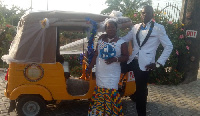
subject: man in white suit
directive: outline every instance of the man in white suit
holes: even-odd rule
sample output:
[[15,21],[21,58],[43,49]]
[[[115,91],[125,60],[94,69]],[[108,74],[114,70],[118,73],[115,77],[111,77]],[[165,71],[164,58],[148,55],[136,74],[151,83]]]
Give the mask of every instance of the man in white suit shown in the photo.
[[[135,76],[136,86],[136,108],[138,115],[139,116],[146,116],[146,110],[147,94],[146,96],[147,90],[147,83],[149,75],[149,70],[152,70],[161,66],[162,65],[163,66],[170,55],[173,48],[173,46],[171,42],[166,33],[164,26],[161,25],[153,21],[152,22],[153,14],[153,10],[152,6],[151,6],[146,5],[142,10],[142,17],[141,15],[142,22],[133,26],[132,30],[125,36],[121,38],[123,39],[128,42],[128,41],[133,40],[133,49],[132,54],[129,58],[128,65],[130,62]],[[156,51],[161,42],[164,49],[161,55],[158,59],[159,60],[155,61]]]

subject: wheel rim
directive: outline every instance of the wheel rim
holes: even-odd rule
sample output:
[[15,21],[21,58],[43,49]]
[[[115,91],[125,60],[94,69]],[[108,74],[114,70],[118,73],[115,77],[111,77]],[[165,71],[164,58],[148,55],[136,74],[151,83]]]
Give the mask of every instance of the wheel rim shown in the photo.
[[40,107],[38,103],[34,101],[29,101],[25,103],[22,108],[23,113],[28,116],[34,116],[38,114],[40,110]]

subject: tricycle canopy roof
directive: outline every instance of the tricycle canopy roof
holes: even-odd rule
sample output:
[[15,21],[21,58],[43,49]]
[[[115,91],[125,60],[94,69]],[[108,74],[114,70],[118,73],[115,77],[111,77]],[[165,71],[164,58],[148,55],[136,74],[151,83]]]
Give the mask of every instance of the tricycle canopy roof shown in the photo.
[[82,31],[91,30],[92,26],[92,24],[88,23],[88,19],[90,19],[96,22],[98,26],[97,31],[103,31],[103,27],[101,26],[102,24],[106,19],[113,18],[117,19],[118,27],[121,28],[126,28],[131,26],[132,24],[130,18],[126,17],[117,17],[113,16],[96,14],[66,11],[46,11],[44,12],[35,12],[29,13],[23,16],[20,20],[17,27],[17,33],[10,47],[9,54],[2,57],[3,61],[5,61],[8,63],[13,62],[34,63],[54,63],[56,62],[57,28],[58,27],[62,28],[68,31]]

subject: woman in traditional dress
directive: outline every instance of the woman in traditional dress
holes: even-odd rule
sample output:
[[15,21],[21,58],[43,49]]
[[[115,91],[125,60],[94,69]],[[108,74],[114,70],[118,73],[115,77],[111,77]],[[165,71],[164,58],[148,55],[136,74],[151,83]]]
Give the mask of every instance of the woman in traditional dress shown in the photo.
[[89,116],[121,116],[123,115],[122,108],[122,104],[120,95],[118,91],[118,85],[120,77],[121,71],[120,62],[124,62],[127,61],[129,56],[128,51],[128,47],[124,40],[119,39],[117,36],[117,23],[113,20],[107,20],[105,24],[106,36],[102,38],[99,38],[96,50],[94,55],[92,61],[88,67],[88,72],[86,73],[90,73],[93,66],[96,64],[96,86],[90,102],[88,113]]

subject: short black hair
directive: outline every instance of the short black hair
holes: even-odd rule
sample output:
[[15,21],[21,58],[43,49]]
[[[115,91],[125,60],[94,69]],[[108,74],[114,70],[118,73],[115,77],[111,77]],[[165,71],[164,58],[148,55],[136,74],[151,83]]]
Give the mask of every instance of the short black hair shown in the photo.
[[154,13],[153,7],[149,5],[146,5],[142,8],[145,9],[143,8],[148,9],[152,12],[152,18]]
[[108,22],[109,23],[113,23],[117,29],[118,25],[117,27],[117,22],[112,20],[110,20],[106,22],[105,27],[105,31],[107,27]]

